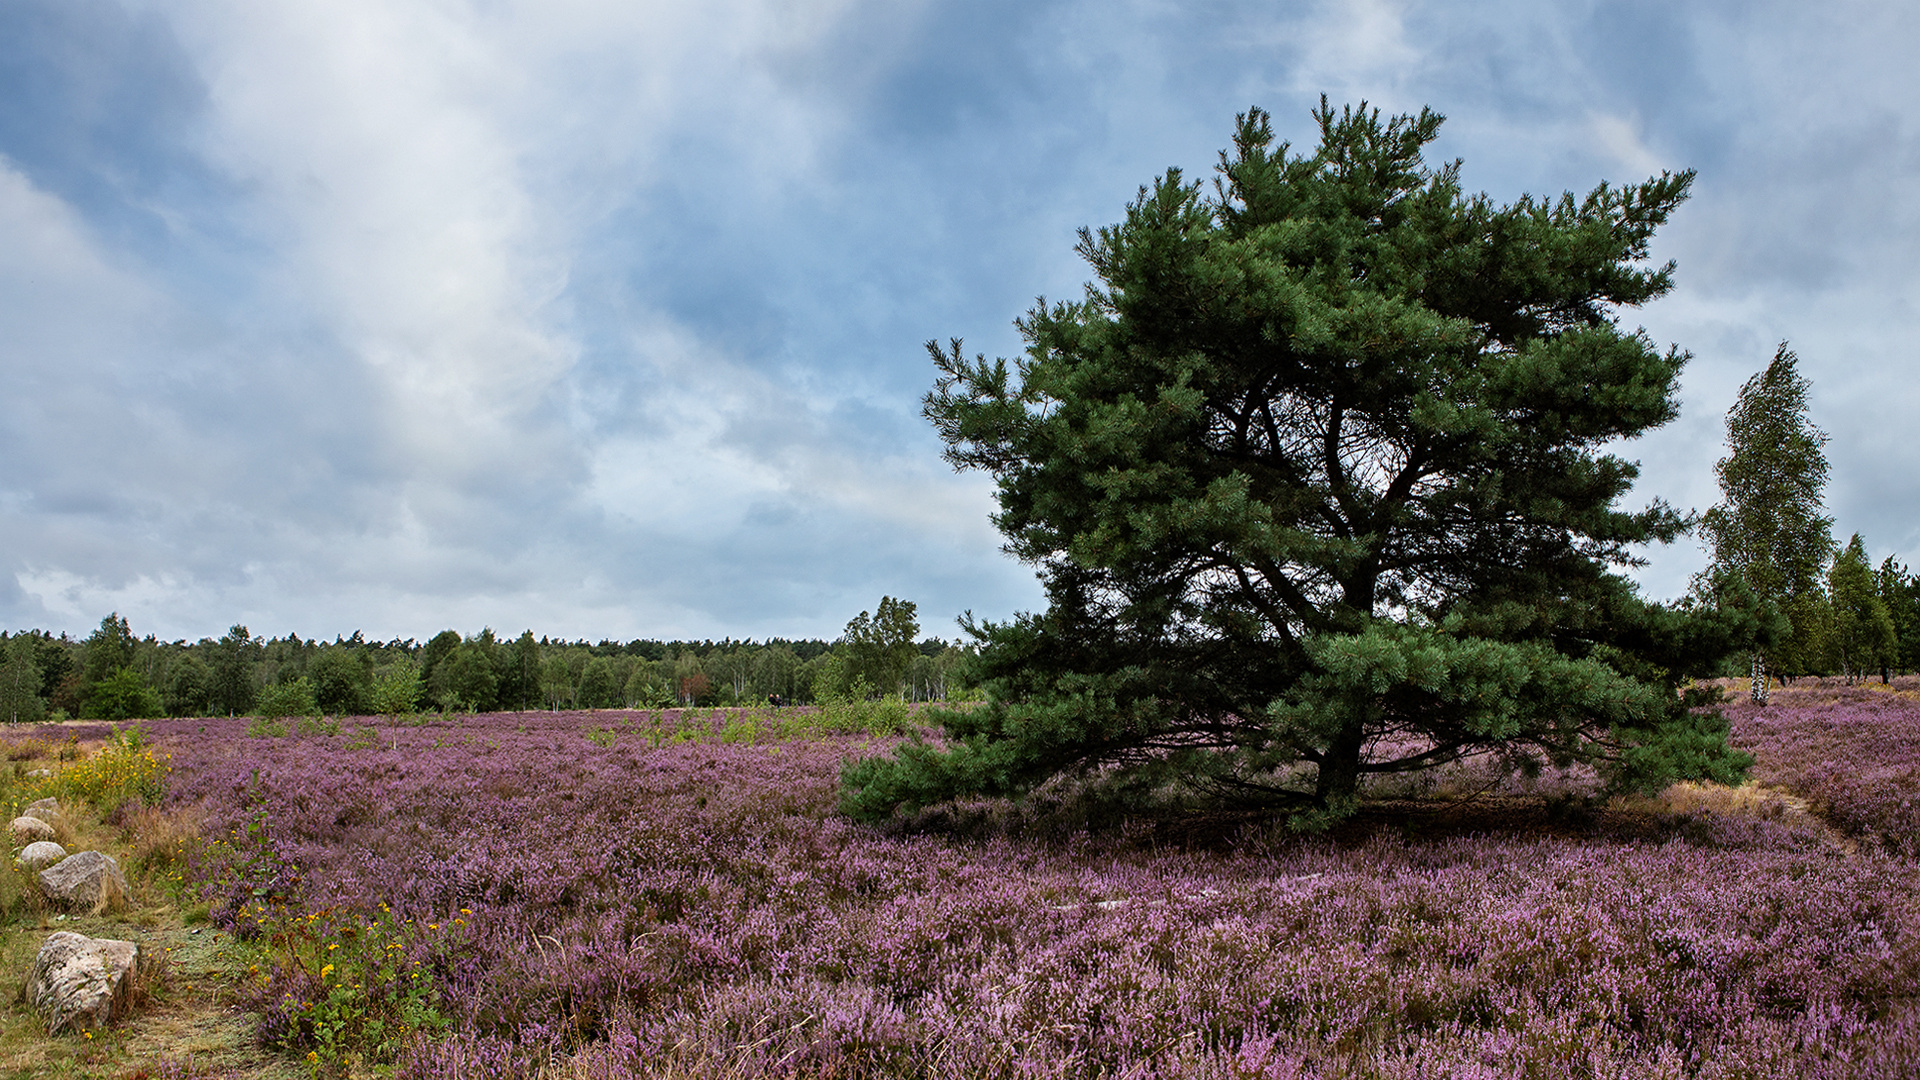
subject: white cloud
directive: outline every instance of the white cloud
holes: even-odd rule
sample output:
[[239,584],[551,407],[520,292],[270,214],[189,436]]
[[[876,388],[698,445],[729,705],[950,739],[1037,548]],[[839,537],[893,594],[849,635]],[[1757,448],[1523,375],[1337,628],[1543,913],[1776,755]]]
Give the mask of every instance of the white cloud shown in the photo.
[[1326,93],[1336,108],[1342,101],[1354,103],[1366,98],[1387,108],[1404,107],[1399,90],[1416,83],[1429,58],[1408,36],[1406,21],[1407,5],[1390,0],[1327,0],[1300,27],[1300,58],[1293,70],[1292,84],[1296,92],[1310,94]]
[[1844,18],[1783,5],[1713,12],[1511,2],[1488,5],[1352,0],[1277,11],[1267,4],[1061,3],[1040,10],[858,0],[659,2],[133,0],[170,25],[207,88],[188,154],[229,185],[214,210],[170,204],[165,184],[143,189],[174,248],[137,250],[15,168],[0,168],[0,429],[10,475],[0,478],[0,613],[22,622],[56,610],[81,631],[114,607],[138,609],[157,633],[216,633],[236,618],[278,631],[412,633],[507,622],[559,633],[829,632],[879,594],[923,587],[988,611],[1037,600],[1025,571],[999,559],[984,478],[948,475],[913,407],[927,377],[914,344],[931,335],[1010,344],[1004,324],[1034,293],[1071,294],[1086,272],[1070,255],[1072,225],[1116,220],[1134,185],[1171,163],[1203,177],[1233,112],[1263,103],[1298,144],[1317,93],[1397,111],[1431,104],[1451,116],[1434,158],[1465,157],[1468,183],[1506,199],[1700,165],[1698,192],[1655,246],[1681,262],[1677,293],[1625,319],[1694,352],[1684,420],[1628,449],[1648,463],[1642,491],[1696,507],[1710,502],[1721,412],[1782,336],[1799,347],[1834,444],[1836,513],[1876,544],[1920,544],[1904,431],[1920,264],[1920,139],[1898,105],[1920,90],[1899,48],[1920,19],[1900,5],[1851,3]]
[[1661,158],[1645,145],[1639,123],[1630,117],[1595,112],[1587,116],[1587,125],[1597,146],[1618,166],[1627,177],[1651,177],[1670,167],[1663,163]]

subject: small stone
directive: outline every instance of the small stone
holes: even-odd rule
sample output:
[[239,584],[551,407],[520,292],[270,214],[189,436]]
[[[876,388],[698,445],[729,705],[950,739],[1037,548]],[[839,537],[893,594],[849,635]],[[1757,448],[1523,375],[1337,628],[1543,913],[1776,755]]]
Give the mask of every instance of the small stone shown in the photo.
[[39,841],[53,840],[56,834],[54,827],[47,822],[36,817],[20,816],[10,821],[9,830],[15,843],[30,844]]
[[69,853],[58,843],[51,841],[37,841],[26,846],[15,860],[15,867],[32,872],[37,872],[57,864],[67,858]]
[[63,930],[50,935],[37,954],[24,991],[33,1008],[47,1016],[49,1035],[66,1029],[97,1030],[128,1013],[134,994],[139,949],[134,943],[110,939],[96,939]]
[[38,878],[43,892],[49,900],[72,907],[89,909],[96,912],[125,906],[129,893],[127,882],[117,863],[111,856],[95,851],[84,851],[72,855],[56,865],[39,872]]
[[51,777],[53,774],[51,770],[43,768],[36,768],[27,773],[28,776],[34,778],[42,778]]
[[32,803],[21,812],[23,817],[39,819],[52,827],[58,832],[66,827],[66,821],[55,799],[47,798]]

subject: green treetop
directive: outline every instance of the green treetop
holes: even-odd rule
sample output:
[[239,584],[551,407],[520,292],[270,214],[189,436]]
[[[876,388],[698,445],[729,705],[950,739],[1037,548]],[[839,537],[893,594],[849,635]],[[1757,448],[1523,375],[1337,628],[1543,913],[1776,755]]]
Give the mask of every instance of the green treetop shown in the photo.
[[1047,612],[973,626],[989,708],[945,715],[946,748],[914,743],[847,769],[847,808],[868,817],[971,793],[1015,795],[1060,774],[1154,798],[1291,807],[1298,827],[1321,826],[1354,808],[1362,779],[1485,754],[1515,767],[1590,761],[1620,787],[1656,785],[1676,776],[1733,777],[1742,765],[1718,718],[1689,712],[1677,687],[1755,628],[1750,616],[1649,606],[1617,571],[1640,543],[1671,540],[1687,523],[1662,503],[1635,512],[1616,508],[1638,469],[1602,448],[1671,420],[1683,355],[1616,326],[1614,313],[1667,292],[1673,267],[1645,265],[1650,237],[1686,195],[1693,173],[1504,206],[1461,190],[1457,162],[1430,169],[1421,158],[1442,117],[1329,109],[1322,100],[1316,151],[1291,155],[1258,109],[1243,116],[1211,190],[1170,171],[1129,206],[1124,223],[1080,235],[1079,251],[1100,278],[1077,303],[1040,304],[1017,323],[1029,346],[1011,365],[929,345],[941,378],[925,405],[954,465],[993,474],[1008,551],[1040,568],[1050,598]]
[[1897,629],[1888,606],[1880,594],[1879,585],[1860,536],[1857,532],[1836,556],[1827,576],[1829,597],[1832,607],[1832,655],[1849,684],[1877,667],[1883,670],[1894,661],[1898,641]]
[[1727,583],[1736,581],[1761,602],[1776,605],[1792,622],[1792,632],[1771,657],[1759,647],[1752,652],[1753,700],[1765,704],[1770,670],[1784,668],[1789,675],[1815,665],[1827,614],[1820,579],[1835,548],[1831,536],[1832,519],[1821,512],[1828,467],[1822,448],[1828,437],[1808,420],[1808,381],[1797,373],[1797,356],[1782,343],[1767,368],[1747,380],[1726,419],[1729,454],[1715,466],[1724,500],[1702,516],[1702,530],[1714,552],[1707,579],[1716,592],[1725,593]]

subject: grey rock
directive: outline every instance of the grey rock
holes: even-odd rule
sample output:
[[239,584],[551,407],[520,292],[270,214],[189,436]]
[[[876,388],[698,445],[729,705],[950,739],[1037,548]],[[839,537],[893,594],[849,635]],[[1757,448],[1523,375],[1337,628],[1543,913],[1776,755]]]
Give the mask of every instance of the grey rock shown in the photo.
[[54,827],[47,822],[36,817],[20,816],[10,821],[9,830],[14,843],[26,844],[54,839],[56,833]]
[[21,869],[36,872],[57,864],[67,858],[69,854],[60,844],[52,841],[37,841],[26,846],[15,860],[15,865]]
[[130,1010],[137,981],[138,947],[132,942],[109,939],[95,939],[62,930],[49,936],[38,952],[23,992],[34,1009],[47,1017],[49,1035],[65,1030],[96,1030],[124,1016]]
[[95,912],[126,906],[129,891],[126,879],[117,863],[111,856],[95,851],[84,851],[70,856],[58,864],[39,872],[38,878],[43,892],[49,900],[72,907],[89,909]]
[[55,799],[47,798],[35,802],[26,807],[22,812],[23,817],[38,819],[45,822],[57,832],[66,829],[66,820]]

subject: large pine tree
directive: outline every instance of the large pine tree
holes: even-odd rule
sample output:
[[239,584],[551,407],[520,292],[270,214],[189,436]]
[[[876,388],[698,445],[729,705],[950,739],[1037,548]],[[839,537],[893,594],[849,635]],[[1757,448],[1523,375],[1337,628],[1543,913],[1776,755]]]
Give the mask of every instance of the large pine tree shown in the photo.
[[[1701,525],[1714,553],[1706,582],[1724,596],[1728,582],[1737,582],[1761,602],[1784,611],[1792,624],[1792,633],[1779,647],[1793,673],[1818,652],[1825,613],[1821,576],[1836,548],[1831,537],[1832,518],[1821,513],[1828,466],[1822,449],[1828,436],[1810,423],[1808,412],[1809,382],[1797,372],[1797,356],[1782,342],[1769,366],[1746,381],[1726,419],[1728,455],[1715,466],[1724,500],[1704,514]],[[1777,666],[1762,648],[1751,653],[1752,700],[1765,705],[1770,677]]]
[[1317,827],[1353,811],[1365,776],[1425,769],[1477,754],[1515,767],[1588,761],[1623,788],[1739,772],[1720,719],[1689,710],[1679,686],[1734,643],[1738,618],[1646,604],[1618,572],[1641,543],[1673,539],[1686,523],[1667,507],[1617,509],[1638,470],[1604,447],[1671,420],[1683,356],[1615,324],[1615,312],[1666,293],[1672,266],[1646,266],[1649,238],[1687,194],[1691,172],[1507,206],[1461,191],[1457,163],[1428,169],[1421,156],[1442,118],[1331,109],[1321,102],[1317,151],[1293,156],[1257,109],[1243,117],[1211,191],[1172,170],[1130,206],[1123,224],[1082,234],[1079,249],[1101,280],[1077,303],[1039,305],[1018,323],[1029,349],[1011,365],[929,345],[942,377],[926,405],[955,465],[993,474],[1009,551],[1041,568],[1051,603],[1046,613],[976,627],[989,707],[944,717],[947,745],[916,744],[848,767],[848,809],[871,817],[968,793],[1017,794],[1060,774],[1155,798],[1286,807],[1299,827]]

